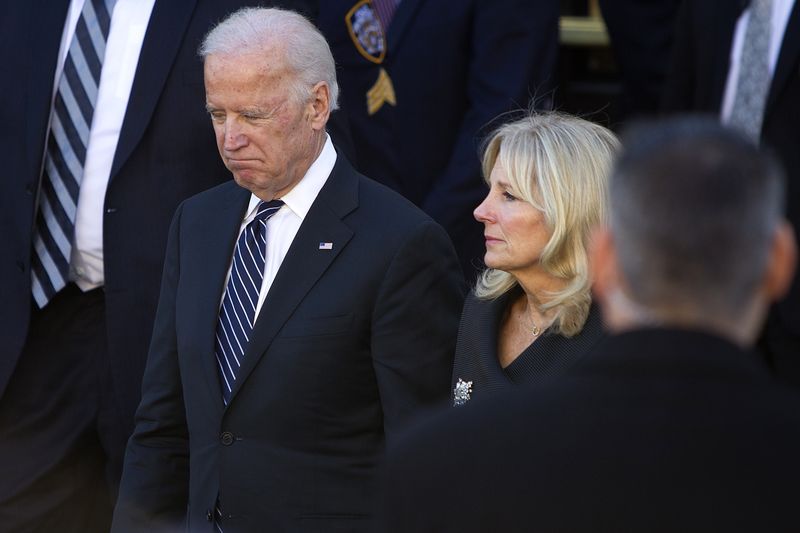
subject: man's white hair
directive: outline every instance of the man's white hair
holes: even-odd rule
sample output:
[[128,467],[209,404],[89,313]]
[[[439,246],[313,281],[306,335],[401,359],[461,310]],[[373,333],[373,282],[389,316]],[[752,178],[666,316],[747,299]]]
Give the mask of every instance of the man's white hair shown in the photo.
[[327,82],[330,89],[330,111],[337,109],[339,88],[336,78],[335,64],[329,45],[319,30],[306,18],[295,12],[273,8],[258,8],[248,7],[236,11],[221,22],[208,33],[200,47],[199,53],[204,59],[211,55],[238,55],[257,52],[278,47],[282,52],[286,65],[294,72],[293,91],[301,102],[309,100],[311,87],[322,81]]

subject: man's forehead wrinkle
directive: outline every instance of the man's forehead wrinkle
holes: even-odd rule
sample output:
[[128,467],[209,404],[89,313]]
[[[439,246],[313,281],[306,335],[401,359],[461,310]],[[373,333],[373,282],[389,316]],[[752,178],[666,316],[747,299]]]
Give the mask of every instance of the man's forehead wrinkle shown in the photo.
[[286,65],[286,45],[278,40],[276,37],[262,44],[225,52],[219,52],[209,55],[209,58],[215,58],[220,60],[224,64],[245,60],[252,65],[258,65],[260,70],[267,68],[273,68]]

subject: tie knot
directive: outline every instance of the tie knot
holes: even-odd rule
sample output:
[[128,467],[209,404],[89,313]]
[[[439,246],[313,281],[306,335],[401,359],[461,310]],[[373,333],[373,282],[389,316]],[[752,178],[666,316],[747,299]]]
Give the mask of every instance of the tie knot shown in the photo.
[[256,213],[255,220],[262,220],[264,221],[268,219],[278,211],[285,203],[281,200],[276,199],[266,202],[262,201],[258,204]]

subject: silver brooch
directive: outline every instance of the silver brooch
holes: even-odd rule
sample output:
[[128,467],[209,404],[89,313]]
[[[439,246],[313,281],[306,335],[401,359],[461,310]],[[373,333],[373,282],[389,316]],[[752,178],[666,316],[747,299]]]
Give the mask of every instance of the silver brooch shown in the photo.
[[454,406],[459,406],[463,405],[470,400],[472,391],[472,381],[464,381],[463,379],[459,378],[454,388]]

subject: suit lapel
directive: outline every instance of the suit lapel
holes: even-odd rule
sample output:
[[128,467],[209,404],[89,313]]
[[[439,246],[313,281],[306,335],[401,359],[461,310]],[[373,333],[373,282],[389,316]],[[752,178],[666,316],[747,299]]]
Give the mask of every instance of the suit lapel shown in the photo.
[[[341,219],[358,206],[358,177],[340,154],[330,176],[305,218],[277,274],[258,317],[232,392],[231,403],[277,334],[298,306],[351,239],[353,232]],[[331,249],[320,249],[320,243],[331,243]]]
[[515,292],[510,291],[499,298],[489,301],[483,308],[485,313],[481,321],[489,327],[489,334],[482,336],[480,348],[481,352],[480,357],[483,358],[483,363],[489,383],[498,383],[506,386],[514,384],[511,378],[504,370],[499,363],[499,340],[501,336],[503,316],[511,305]]
[[776,64],[765,110],[765,115],[769,114],[772,107],[783,89],[792,76],[798,76],[797,71],[800,66],[800,2],[795,2],[786,27],[777,63]]
[[191,315],[186,322],[191,325],[191,331],[198,336],[191,344],[198,347],[199,361],[213,397],[219,398],[221,408],[222,404],[222,394],[214,350],[216,329],[219,315],[219,308],[234,247],[250,196],[248,191],[231,183],[222,200],[207,211],[202,223],[195,231],[202,235],[189,260],[197,267],[191,270],[193,274],[192,278],[186,281],[192,301],[187,307]]
[[69,4],[68,0],[35,0],[26,11],[29,16],[25,23],[29,25],[24,29],[28,46],[23,47],[29,58],[29,63],[32,67],[25,71],[28,98],[32,105],[28,106],[25,124],[28,167],[34,180],[38,180],[41,174],[52,96],[55,79],[54,78],[59,48]]
[[387,38],[388,44],[388,54],[389,60],[391,63],[391,58],[405,34],[410,22],[423,2],[423,0],[402,0],[397,7],[389,27]]
[[141,51],[139,61],[115,155],[110,176],[111,181],[127,160],[140,140],[150,120],[187,28],[196,4],[196,0],[184,0],[180,1],[157,1],[154,6]]

